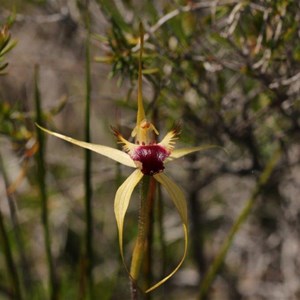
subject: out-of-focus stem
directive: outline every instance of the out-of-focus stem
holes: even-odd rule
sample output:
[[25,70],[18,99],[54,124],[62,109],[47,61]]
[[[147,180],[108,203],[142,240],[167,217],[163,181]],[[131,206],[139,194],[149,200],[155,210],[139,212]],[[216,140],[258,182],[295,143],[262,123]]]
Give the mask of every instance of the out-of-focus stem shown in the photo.
[[14,293],[13,297],[15,298],[13,299],[19,300],[23,299],[22,297],[19,278],[18,275],[13,258],[11,249],[8,237],[3,218],[1,211],[0,212],[0,235],[1,247],[3,250],[7,267],[8,273],[9,274],[13,289]]
[[[37,153],[38,177],[38,182],[40,191],[41,203],[42,207],[41,216],[44,232],[44,237],[45,245],[48,267],[49,274],[50,296],[51,299],[54,300],[58,299],[59,291],[57,276],[55,272],[52,254],[51,251],[51,241],[48,214],[49,216],[48,207],[48,199],[45,180],[46,173],[45,160],[44,156],[45,156],[44,138],[43,134],[41,130],[37,129],[37,138],[39,146],[39,150]],[[36,121],[38,125],[44,126],[43,122],[41,104],[40,93],[38,85],[39,70],[37,65],[35,68],[34,81],[35,89],[34,87],[35,95],[36,117]]]
[[13,230],[20,259],[22,274],[21,278],[22,284],[22,290],[24,293],[24,286],[28,294],[32,289],[32,279],[30,267],[29,263],[25,254],[24,242],[22,237],[20,225],[18,216],[14,197],[12,192],[9,192],[9,188],[10,184],[4,164],[1,153],[0,154],[0,168],[2,171],[4,182],[6,189],[6,193],[11,220],[13,226]]
[[[84,173],[85,193],[85,206],[86,228],[86,272],[88,292],[88,299],[94,299],[94,291],[93,268],[94,255],[93,250],[93,226],[92,203],[92,194],[91,171],[91,167],[92,155],[89,150],[85,150],[85,169]],[[85,18],[87,33],[86,41],[85,46],[85,79],[86,85],[85,108],[85,142],[91,142],[90,131],[90,121],[91,99],[91,69],[90,46],[90,25],[88,9],[88,0],[85,5]]]

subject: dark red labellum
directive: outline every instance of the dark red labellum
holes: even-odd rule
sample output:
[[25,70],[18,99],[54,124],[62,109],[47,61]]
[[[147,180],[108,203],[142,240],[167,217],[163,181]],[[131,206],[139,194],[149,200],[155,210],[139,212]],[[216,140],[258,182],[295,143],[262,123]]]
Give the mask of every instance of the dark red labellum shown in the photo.
[[163,163],[165,159],[169,156],[169,151],[168,151],[163,147],[159,145],[155,144],[156,145],[143,145],[138,147],[131,156],[134,161],[139,163],[142,164],[138,167],[140,167],[143,174],[148,175],[153,175],[157,173],[162,172],[164,169],[164,165]]

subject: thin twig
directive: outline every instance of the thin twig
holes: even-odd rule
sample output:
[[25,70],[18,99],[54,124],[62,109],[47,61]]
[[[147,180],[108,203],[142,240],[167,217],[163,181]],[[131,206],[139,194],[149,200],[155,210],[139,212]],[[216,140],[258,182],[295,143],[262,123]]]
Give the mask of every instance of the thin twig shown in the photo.
[[[214,1],[210,1],[195,3],[189,4],[185,6],[180,7],[168,13],[158,20],[154,25],[146,30],[150,33],[145,33],[144,36],[144,41],[146,42],[154,32],[155,32],[163,25],[167,22],[175,17],[180,14],[183,13],[194,11],[201,9],[214,8],[217,6],[221,6],[235,4],[240,2],[236,0],[230,0],[228,1],[220,1],[216,4]],[[140,48],[140,44],[137,44],[136,46],[132,48],[132,52],[138,51]]]

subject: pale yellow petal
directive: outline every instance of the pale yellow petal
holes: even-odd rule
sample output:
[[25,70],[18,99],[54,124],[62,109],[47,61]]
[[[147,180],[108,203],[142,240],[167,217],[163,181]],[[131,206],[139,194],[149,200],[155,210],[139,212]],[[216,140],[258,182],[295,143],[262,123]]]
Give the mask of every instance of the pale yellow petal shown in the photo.
[[121,255],[125,266],[123,251],[123,230],[125,215],[128,208],[131,196],[134,189],[139,182],[143,176],[143,173],[138,169],[131,174],[119,188],[116,193],[114,204],[114,207],[115,215],[117,223],[119,239],[119,243]]
[[223,147],[215,145],[205,145],[207,146],[192,147],[177,149],[173,150],[171,154],[165,161],[165,163],[172,161],[175,159],[177,159],[189,154],[196,152],[214,148],[218,148],[226,152],[227,153]]
[[113,132],[117,139],[118,139],[118,143],[122,144],[123,148],[124,151],[128,153],[132,153],[137,146],[137,145],[130,142],[125,139],[118,130],[112,127]]
[[174,148],[176,141],[180,132],[180,128],[178,127],[175,128],[166,134],[164,138],[163,138],[159,144],[160,145],[167,149],[168,151],[172,152]]
[[161,285],[175,274],[183,263],[186,256],[188,243],[188,226],[187,207],[185,197],[181,189],[169,178],[163,173],[159,173],[155,175],[154,174],[154,178],[166,189],[172,200],[181,218],[183,228],[184,236],[184,248],[183,255],[180,261],[174,270],[155,285],[146,290],[146,293],[152,291]]
[[40,125],[36,124],[39,128],[49,134],[71,143],[79,146],[83,148],[88,149],[95,152],[114,160],[124,165],[131,167],[136,168],[136,166],[130,156],[124,152],[117,149],[101,145],[99,145],[77,140],[67,136],[54,132],[40,126]]

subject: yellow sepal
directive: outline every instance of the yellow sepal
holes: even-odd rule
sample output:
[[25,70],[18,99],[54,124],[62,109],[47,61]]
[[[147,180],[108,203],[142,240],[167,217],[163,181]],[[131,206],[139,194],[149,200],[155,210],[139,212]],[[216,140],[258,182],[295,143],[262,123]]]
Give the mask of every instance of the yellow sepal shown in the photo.
[[117,149],[106,146],[89,143],[82,141],[77,140],[67,136],[49,130],[40,126],[40,125],[36,124],[38,128],[49,134],[76,145],[77,145],[83,148],[88,149],[95,152],[107,157],[129,167],[136,168],[136,166],[132,159],[131,159],[129,155],[124,152]]
[[119,240],[119,244],[122,260],[126,269],[129,273],[128,269],[125,263],[123,249],[123,231],[125,215],[127,211],[133,190],[142,178],[144,174],[138,169],[136,169],[124,182],[118,189],[115,196],[114,207],[115,216],[117,224]]
[[225,149],[223,147],[215,145],[206,145],[204,146],[192,147],[177,149],[173,150],[171,154],[165,161],[165,163],[169,162],[182,157],[184,156],[195,152],[207,150],[207,149],[218,148],[226,152],[227,153]]
[[178,270],[184,261],[186,256],[188,243],[188,226],[187,207],[185,197],[181,189],[168,177],[163,173],[159,173],[153,176],[165,189],[170,196],[180,216],[182,223],[184,235],[184,248],[183,255],[180,261],[176,267],[172,272],[157,283],[151,287],[146,290],[146,293],[150,292],[157,288],[165,282],[175,274]]
[[145,118],[145,113],[143,104],[142,93],[142,59],[144,44],[144,29],[142,23],[140,23],[140,45],[139,62],[138,81],[138,102],[137,121],[137,127]]

